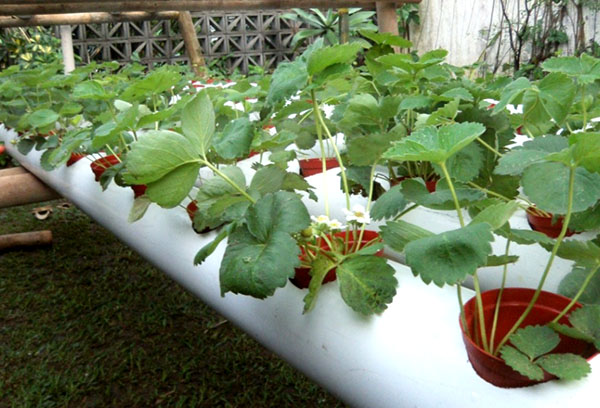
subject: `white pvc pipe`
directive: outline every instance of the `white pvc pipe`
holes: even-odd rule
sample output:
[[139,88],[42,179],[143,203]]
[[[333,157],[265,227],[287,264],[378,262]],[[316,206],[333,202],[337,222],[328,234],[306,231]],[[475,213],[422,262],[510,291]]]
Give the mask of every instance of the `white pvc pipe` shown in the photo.
[[60,25],[61,46],[63,55],[64,73],[68,74],[75,69],[75,63],[73,47],[71,25]]
[[[302,299],[307,292],[289,284],[264,301],[230,293],[220,297],[218,271],[225,244],[220,245],[213,255],[200,267],[193,267],[193,259],[198,249],[216,234],[198,235],[193,232],[185,211],[180,208],[167,210],[152,206],[144,218],[133,224],[127,224],[127,213],[133,202],[133,193],[112,183],[104,193],[94,179],[87,160],[81,160],[69,168],[63,167],[51,172],[45,172],[38,166],[41,152],[33,151],[27,156],[21,155],[9,141],[17,135],[6,132],[0,125],[0,140],[5,141],[9,153],[33,173],[109,230],[153,264],[253,337],[350,405],[358,407],[430,407],[434,408],[513,407],[589,406],[589,402],[597,399],[596,385],[600,380],[600,358],[592,361],[593,373],[584,381],[565,383],[551,382],[528,388],[507,390],[495,387],[481,380],[475,373],[468,362],[458,326],[458,306],[454,288],[427,287],[405,267],[392,262],[399,283],[398,292],[389,309],[379,316],[365,317],[356,314],[342,302],[336,283],[325,284],[313,312],[302,315]],[[465,298],[472,296],[472,291],[465,290]]]

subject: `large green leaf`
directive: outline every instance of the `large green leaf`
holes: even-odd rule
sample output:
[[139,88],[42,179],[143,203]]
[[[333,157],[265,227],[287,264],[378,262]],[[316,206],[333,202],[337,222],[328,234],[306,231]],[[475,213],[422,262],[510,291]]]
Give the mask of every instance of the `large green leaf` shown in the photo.
[[[475,144],[470,144],[450,157],[448,160],[447,165],[448,171],[455,180],[465,183],[471,181],[478,176],[484,164],[484,157],[480,147]],[[438,165],[433,165],[439,175],[442,171],[438,167]]]
[[289,192],[284,192],[280,191],[272,194],[268,194],[263,197],[254,205],[249,210],[246,219],[249,231],[258,239],[265,241],[271,233],[275,231],[289,233],[299,232],[307,227],[310,223],[310,218],[307,209],[297,195]]
[[506,153],[499,159],[497,167],[493,170],[495,174],[504,175],[519,175],[528,167],[532,164],[542,161],[548,154],[547,152],[537,150],[515,149]]
[[540,232],[529,230],[510,229],[507,234],[503,229],[499,229],[494,232],[500,235],[510,239],[514,242],[521,245],[530,245],[538,243],[548,245],[554,245],[554,240],[546,235]]
[[287,283],[287,279],[294,275],[294,267],[299,266],[299,257],[300,251],[295,241],[290,234],[300,231],[310,225],[310,219],[306,208],[301,201],[295,194],[284,192],[278,192],[274,194],[269,194],[258,200],[248,211],[246,218],[247,224],[238,228],[230,235],[228,245],[220,269],[221,292],[224,294],[229,291],[261,298],[272,295],[277,287],[282,287]]
[[594,58],[584,54],[580,58],[574,57],[555,57],[547,60],[542,64],[543,70],[550,72],[560,72],[576,78],[579,83],[591,83],[600,78],[600,64],[597,58]]
[[518,208],[518,205],[516,201],[508,201],[510,202],[491,205],[484,209],[473,218],[470,224],[485,223],[489,224],[493,230],[499,229],[507,223]]
[[[525,171],[521,181],[524,192],[536,206],[545,211],[557,214],[566,214],[568,206],[569,168],[559,162],[545,162],[530,165]],[[573,205],[572,212],[579,212],[591,207],[600,199],[600,174],[589,172],[583,168],[576,168],[575,172]]]
[[384,158],[400,161],[429,161],[435,163],[440,163],[445,162],[448,158],[462,149],[472,142],[479,136],[485,132],[484,126],[478,123],[472,123],[467,122],[444,126],[440,128],[430,127],[425,127],[414,132],[409,136],[396,143],[388,150],[384,154]]
[[252,141],[254,128],[252,124],[247,118],[243,117],[230,122],[224,127],[223,132],[216,135],[213,142],[215,151],[223,158],[229,160],[241,157],[246,157],[249,153]]
[[215,115],[212,103],[206,91],[202,91],[196,95],[193,99],[189,101],[183,110],[181,120],[183,134],[203,157],[206,155],[211,145],[215,127]]
[[600,305],[584,305],[583,307],[572,312],[569,317],[569,321],[575,329],[592,339],[596,348],[600,351]]
[[371,217],[375,220],[389,219],[394,217],[406,207],[407,203],[401,190],[402,188],[401,184],[393,187],[377,199],[370,212]]
[[[406,179],[401,184],[401,191],[405,200],[428,208],[444,210],[454,210],[455,206],[452,194],[450,190],[439,181],[435,191],[430,193],[421,179]],[[466,187],[462,185],[455,185],[455,190],[460,206],[463,207],[484,197],[484,193],[476,189]]]
[[600,265],[600,247],[591,241],[568,240],[564,240],[558,248],[557,255],[562,258],[575,261],[578,265],[586,267],[593,268]]
[[403,48],[408,48],[412,47],[412,42],[402,37],[388,33],[380,33],[376,31],[368,30],[360,30],[360,34],[365,37],[373,41],[378,44],[382,44],[400,47]]
[[511,346],[503,346],[500,351],[501,356],[508,366],[523,375],[533,380],[541,381],[545,376],[542,369],[531,361],[527,356]]
[[394,138],[394,136],[391,132],[384,134],[376,133],[365,136],[352,137],[348,138],[347,145],[349,159],[352,164],[356,166],[371,166],[379,160],[381,156],[389,147],[391,142]]
[[317,297],[324,279],[327,274],[334,266],[333,260],[319,252],[316,259],[312,263],[310,272],[311,278],[308,289],[308,293],[304,298],[304,313],[310,312],[316,303]]
[[441,287],[445,284],[453,285],[462,281],[469,275],[474,274],[478,267],[486,265],[488,256],[492,250],[490,243],[493,239],[490,225],[486,223],[467,226],[463,228],[420,239],[409,243],[405,247],[406,261],[415,275],[419,275],[424,282],[428,284],[433,281],[437,285]]
[[275,192],[282,189],[285,180],[288,173],[284,170],[274,165],[270,165],[261,168],[256,172],[252,179],[249,190],[256,191],[262,195]]
[[172,208],[180,204],[187,196],[192,188],[198,176],[200,165],[196,163],[182,164],[176,167],[159,179],[148,183],[145,195],[152,201],[161,206],[167,208]]
[[28,122],[32,127],[36,129],[46,127],[55,123],[59,119],[59,115],[54,111],[50,109],[41,109],[33,112],[28,116]]
[[179,82],[181,78],[180,74],[174,71],[167,66],[152,71],[146,76],[141,79],[135,81],[120,95],[120,99],[127,101],[142,100],[153,94],[159,94],[170,89]]
[[156,181],[175,169],[180,166],[188,164],[193,164],[199,168],[198,159],[198,152],[188,139],[175,132],[160,130],[162,131],[149,131],[145,134],[140,136],[138,141],[131,144],[131,149],[127,156],[126,165],[128,172],[125,180],[131,184],[145,184]]
[[338,266],[336,274],[340,285],[340,290],[342,297],[347,304],[355,311],[365,315],[383,312],[392,301],[396,291],[397,281],[394,275],[395,271],[387,262],[384,258],[373,256],[367,256],[363,255],[350,258]]
[[359,43],[354,42],[325,47],[316,50],[308,57],[307,66],[307,71],[309,75],[313,76],[323,71],[327,68],[336,64],[343,63],[350,63],[356,58],[356,54],[364,47]]
[[572,146],[572,152],[571,152],[574,162],[591,172],[600,173],[600,133],[580,133],[572,136],[571,140],[574,144]]
[[520,351],[533,360],[540,356],[548,353],[555,349],[560,342],[560,336],[553,330],[546,326],[541,326],[527,326],[516,331],[510,338],[510,342]]
[[94,80],[90,80],[77,84],[73,90],[72,97],[76,99],[104,100],[109,100],[112,96],[106,92],[100,83]]
[[387,224],[380,227],[380,234],[385,244],[397,251],[402,252],[407,244],[413,241],[428,237],[435,236],[432,232],[420,227],[401,220],[388,222]]
[[295,94],[305,86],[308,80],[308,74],[305,61],[304,63],[301,59],[297,59],[292,62],[285,62],[278,65],[271,78],[271,83],[267,98],[267,102],[272,105],[288,99]]
[[[575,297],[583,286],[584,282],[588,279],[591,269],[578,266],[575,266],[572,271],[563,278],[559,285],[558,292],[564,296],[571,298]],[[584,291],[579,298],[579,302],[586,304],[600,304],[600,274],[596,274],[590,281]]]
[[586,359],[578,355],[570,353],[563,353],[559,354],[553,354],[540,357],[536,363],[549,373],[554,375],[562,380],[577,380],[586,377],[591,372],[591,368]]
[[511,83],[503,90],[501,99],[496,105],[493,110],[493,115],[497,114],[504,110],[506,105],[514,103],[525,91],[531,87],[531,83],[528,79],[524,77],[520,77]]

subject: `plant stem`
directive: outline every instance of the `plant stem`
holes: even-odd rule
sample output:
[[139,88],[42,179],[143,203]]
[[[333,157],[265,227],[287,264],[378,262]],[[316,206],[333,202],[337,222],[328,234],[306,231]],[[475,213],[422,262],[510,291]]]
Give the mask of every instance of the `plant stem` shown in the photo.
[[[317,134],[319,144],[321,152],[322,172],[324,175],[326,172],[326,158],[324,146],[323,139],[321,124],[320,120],[315,120],[315,126]],[[319,107],[316,101],[314,90],[311,90],[311,94],[313,105],[313,112],[318,119],[319,117]],[[329,208],[328,191],[327,188],[324,189],[325,201],[325,214],[328,218],[330,214]]]
[[338,148],[322,116],[318,105],[316,101],[316,98],[314,90],[311,90],[311,96],[313,99],[313,103],[315,107],[315,113],[323,128],[328,137],[330,143],[334,151],[340,167],[342,180],[345,194],[347,209],[350,210],[350,197],[348,183],[345,168]]
[[578,300],[583,294],[588,285],[591,281],[595,274],[600,268],[600,264],[598,264],[588,275],[585,280],[577,294],[573,298],[571,301],[564,309],[551,323],[557,323],[575,304]]
[[113,151],[113,150],[109,145],[105,145],[107,149],[120,163],[121,161],[120,157]]
[[585,95],[586,97],[585,89],[586,89],[585,85],[583,86],[582,87],[582,94],[581,96],[582,100],[582,104],[583,124],[583,132],[585,132],[587,127],[587,108],[585,102]]
[[502,157],[503,155],[490,145],[479,137],[476,140],[485,147],[489,150],[495,154],[499,157]]
[[[490,353],[495,355],[494,342],[499,314],[500,303],[505,285],[506,281],[508,265],[506,262],[503,267],[503,274],[501,284],[498,295],[495,307],[490,339]],[[507,239],[505,251],[505,256],[509,256],[510,240],[511,239]]]
[[467,324],[466,319],[464,308],[463,304],[464,305],[462,297],[462,286],[459,284],[456,285],[457,291],[457,296],[459,304],[460,312],[460,316],[463,328],[468,337],[471,338],[470,330]]
[[478,318],[480,323],[479,327],[480,329],[480,333],[483,343],[483,347],[486,352],[491,352],[491,347],[488,346],[486,330],[485,329],[485,321],[483,307],[483,303],[481,295],[481,290],[477,273],[476,271],[473,276],[474,287],[475,291],[477,306]]
[[497,350],[500,350],[504,344],[508,341],[509,337],[518,329],[533,308],[541,292],[543,286],[548,275],[559,248],[567,232],[572,212],[573,204],[575,170],[572,166],[570,169],[569,181],[568,198],[567,212],[564,219],[562,229],[554,244],[550,257],[538,286],[527,308],[504,337],[498,345]]
[[209,162],[205,159],[200,161],[204,164],[216,174],[237,190],[240,194],[250,201],[253,205],[257,201],[252,197],[232,180],[226,175],[219,170]]
[[454,203],[457,213],[461,227],[465,226],[464,220],[456,192],[448,171],[446,165],[445,160],[444,162],[438,163],[442,170],[446,179],[452,196],[454,201]]
[[[366,207],[366,213],[369,213],[370,207],[372,203],[373,192],[374,182],[376,167],[378,162],[376,160],[375,162],[372,166],[370,175],[370,179],[368,199]],[[367,224],[362,224],[361,230],[356,244],[356,248],[360,248],[360,244],[363,238],[366,225]]]
[[413,204],[413,205],[409,207],[404,210],[394,218],[394,221],[400,219],[402,216],[411,211],[419,206],[418,204]]

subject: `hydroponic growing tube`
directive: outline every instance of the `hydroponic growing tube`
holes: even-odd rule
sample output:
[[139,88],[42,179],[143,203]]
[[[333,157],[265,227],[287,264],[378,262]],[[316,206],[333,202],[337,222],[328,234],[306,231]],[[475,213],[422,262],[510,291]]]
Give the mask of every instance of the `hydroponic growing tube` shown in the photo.
[[[222,244],[201,267],[193,267],[193,258],[200,247],[214,236],[214,232],[201,237],[193,232],[185,211],[179,208],[167,210],[152,206],[144,218],[132,225],[126,221],[133,199],[131,191],[112,184],[104,193],[90,171],[88,161],[82,160],[69,168],[63,167],[51,172],[42,171],[39,166],[40,152],[33,151],[27,156],[20,155],[10,143],[12,136],[0,127],[0,139],[6,143],[9,153],[26,167],[156,266],[242,329],[350,405],[361,407],[504,407],[573,406],[597,399],[595,386],[600,379],[600,358],[592,361],[593,373],[583,381],[567,383],[551,382],[528,388],[507,390],[492,386],[479,378],[468,363],[458,324],[458,306],[454,289],[429,287],[414,277],[406,267],[393,263],[399,283],[398,292],[392,304],[382,315],[367,318],[355,313],[344,304],[334,283],[324,286],[314,310],[308,315],[301,315],[304,292],[289,284],[264,301],[232,294],[220,297],[218,271],[224,248]],[[470,291],[464,290],[466,297],[473,295]]]

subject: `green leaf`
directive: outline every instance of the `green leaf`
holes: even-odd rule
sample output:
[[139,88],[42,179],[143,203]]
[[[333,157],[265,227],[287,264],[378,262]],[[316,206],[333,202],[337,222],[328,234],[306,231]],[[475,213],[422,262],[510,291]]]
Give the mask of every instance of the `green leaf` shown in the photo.
[[381,44],[395,46],[403,48],[412,48],[412,42],[402,37],[395,35],[391,33],[380,33],[376,31],[366,30],[359,30],[360,34],[365,37],[373,41],[378,44]]
[[361,44],[357,43],[346,43],[322,48],[315,50],[309,57],[307,63],[307,71],[310,76],[313,76],[323,71],[330,66],[341,63],[350,63],[356,58],[356,54],[363,48]]
[[384,258],[373,256],[363,256],[351,257],[337,267],[337,278],[339,282],[341,295],[345,302],[356,312],[366,315],[383,312],[392,301],[396,293],[397,281],[394,276],[395,270],[388,264]]
[[535,150],[515,149],[506,153],[499,159],[497,167],[493,170],[495,174],[504,175],[519,175],[528,167],[532,164],[542,161],[549,153]]
[[304,88],[308,80],[308,74],[306,65],[301,59],[297,59],[292,62],[285,62],[278,65],[271,78],[271,83],[267,98],[267,102],[272,105],[278,103],[287,99],[298,92],[300,89]]
[[475,140],[479,136],[485,132],[485,128],[480,123],[473,123],[466,122],[444,126],[438,129],[433,127],[428,127],[420,129],[414,132],[409,136],[394,144],[389,150],[384,153],[384,158],[400,161],[430,161],[436,163],[441,163],[447,160],[451,156],[459,151]]
[[520,329],[510,336],[510,341],[518,350],[526,355],[532,360],[533,360],[540,356],[548,353],[555,349],[560,342],[560,337],[555,331],[548,327],[539,325],[537,326],[528,326]]
[[561,244],[557,252],[557,255],[562,258],[572,260],[581,266],[593,268],[600,265],[600,247],[591,241],[564,240]]
[[230,232],[229,226],[220,231],[215,239],[201,248],[196,255],[194,259],[194,265],[201,265],[215,250],[223,239],[224,239],[228,236]]
[[202,91],[196,95],[193,99],[189,101],[183,110],[181,120],[183,134],[191,143],[199,153],[200,155],[205,156],[210,148],[215,128],[215,113],[211,102],[206,91]]
[[310,272],[311,278],[308,289],[309,291],[304,298],[304,307],[303,314],[311,311],[316,303],[317,297],[324,279],[327,274],[335,265],[330,258],[326,257],[320,251],[315,259],[312,263]]
[[485,266],[492,249],[490,243],[494,240],[489,224],[483,223],[467,226],[457,230],[448,231],[440,234],[412,241],[405,246],[406,262],[411,268],[414,275],[419,275],[424,282],[428,284],[433,281],[437,285],[441,287],[445,284],[453,285],[462,281],[469,275],[474,274],[478,267]]
[[249,153],[252,141],[254,128],[252,124],[247,118],[243,117],[230,122],[224,127],[223,132],[216,135],[214,142],[214,150],[223,158],[229,160],[241,157],[246,157]]
[[128,222],[132,223],[137,221],[141,219],[144,215],[152,202],[146,195],[139,197],[135,198],[134,202],[129,214],[128,218]]
[[385,244],[397,251],[402,252],[407,244],[413,241],[423,238],[434,236],[433,233],[420,227],[401,220],[388,222],[387,224],[380,227],[380,234]]
[[420,109],[428,107],[433,103],[433,99],[427,96],[421,95],[417,95],[413,96],[410,96],[403,98],[401,104],[400,102],[399,108],[404,110],[413,109]]
[[348,155],[351,163],[356,166],[371,166],[379,160],[381,156],[389,147],[395,136],[391,133],[382,134],[375,133],[367,136],[349,137],[347,143]]
[[77,103],[73,102],[68,102],[63,105],[62,106],[59,112],[59,115],[64,116],[72,116],[77,114],[81,112],[83,108],[83,106]]
[[172,208],[177,206],[186,198],[193,186],[198,176],[200,165],[196,163],[181,164],[167,174],[155,181],[148,183],[145,195],[153,202],[165,208]]
[[490,255],[487,260],[486,267],[490,267],[501,266],[506,264],[518,262],[519,256],[513,255],[504,255],[498,256],[494,255]]
[[569,321],[575,329],[594,340],[594,344],[597,349],[600,350],[600,305],[584,305],[584,306],[572,312],[569,317]]
[[41,109],[33,112],[28,116],[28,122],[32,127],[37,129],[52,125],[59,119],[59,114],[49,109]]
[[483,210],[473,218],[469,225],[480,223],[488,223],[492,228],[492,230],[497,230],[506,224],[514,213],[518,208],[518,205],[516,201],[508,201],[510,202],[491,205]]
[[262,195],[269,193],[273,193],[283,188],[284,181],[288,173],[284,170],[274,165],[270,165],[260,168],[254,175],[250,185],[250,190],[259,192]]
[[170,89],[178,83],[181,78],[180,74],[166,66],[152,71],[145,77],[132,83],[120,96],[120,99],[127,101],[141,100],[145,99],[151,95],[159,94]]
[[453,99],[457,98],[461,100],[470,102],[474,101],[473,95],[466,89],[461,87],[457,87],[459,88],[454,88],[449,90],[449,91],[444,92],[441,96],[445,98]]
[[575,162],[590,172],[600,173],[600,133],[580,133],[572,136],[573,147],[572,152],[572,156]]
[[371,217],[375,220],[389,219],[394,217],[406,207],[407,203],[401,190],[403,186],[398,185],[393,187],[377,199],[370,212]]
[[[530,165],[525,171],[521,181],[524,192],[536,206],[545,211],[557,214],[566,214],[568,205],[569,168],[558,162],[545,162]],[[579,212],[593,206],[600,198],[600,174],[589,172],[583,168],[576,168],[575,173],[573,205],[572,212]]]
[[600,78],[600,65],[597,59],[583,54],[580,58],[574,57],[554,57],[547,60],[542,64],[543,70],[550,72],[560,72],[576,78],[579,83],[591,83]]
[[500,351],[502,359],[506,362],[506,364],[516,371],[532,380],[540,381],[544,378],[544,374],[543,370],[532,362],[530,360],[527,356],[510,346],[503,346]]
[[261,298],[272,295],[277,287],[282,287],[287,283],[287,279],[294,275],[294,268],[300,265],[299,257],[300,251],[295,240],[291,237],[291,233],[298,232],[307,227],[310,223],[308,212],[299,198],[294,194],[286,192],[278,192],[274,194],[269,194],[258,200],[248,211],[246,218],[247,224],[238,228],[230,235],[228,245],[220,269],[221,292],[224,294],[229,291]]
[[501,100],[496,105],[493,110],[494,116],[505,109],[506,105],[511,104],[525,92],[525,90],[530,88],[531,84],[529,80],[524,77],[520,77],[507,86],[503,89]]
[[529,245],[539,243],[537,244],[554,245],[555,240],[551,238],[544,234],[536,231],[528,230],[510,229],[509,235],[501,229],[494,231],[500,235],[510,239],[514,242],[521,245]]
[[255,205],[251,206],[246,217],[248,229],[256,238],[263,241],[267,240],[270,233],[274,231],[289,233],[295,233],[307,228],[310,223],[310,218],[306,208],[298,196],[292,193],[279,191],[275,193],[266,195],[259,200]]
[[100,83],[94,80],[87,81],[77,84],[73,90],[72,97],[76,99],[105,100],[110,99],[112,96],[106,92]]
[[[580,266],[574,266],[571,272],[564,277],[560,283],[558,291],[561,295],[571,298],[574,298],[578,293],[591,272],[589,268],[585,268]],[[581,304],[600,304],[600,274],[596,274],[590,281],[578,300]]]
[[[451,156],[448,160],[447,165],[448,171],[455,180],[465,183],[472,180],[478,176],[484,164],[484,157],[480,147],[475,144],[470,144],[463,149]],[[441,168],[437,165],[433,165],[438,174],[442,173]]]
[[563,353],[561,354],[555,354],[544,356],[538,359],[537,362],[541,367],[549,373],[554,375],[562,380],[577,380],[585,377],[591,372],[591,368],[588,362],[582,357],[578,355],[570,353]]
[[[454,210],[455,206],[452,194],[450,190],[440,182],[437,183],[436,190],[431,194],[427,189],[424,182],[420,179],[407,179],[401,182],[401,191],[405,200],[428,208],[444,210]],[[455,190],[460,206],[463,207],[470,203],[478,201],[484,197],[484,193],[476,189],[465,187],[461,185],[455,185]]]

